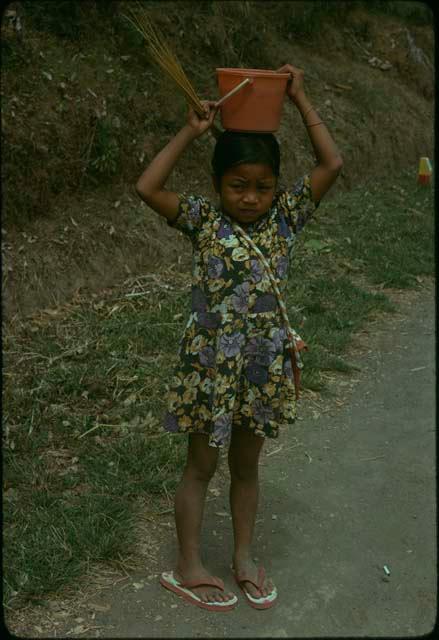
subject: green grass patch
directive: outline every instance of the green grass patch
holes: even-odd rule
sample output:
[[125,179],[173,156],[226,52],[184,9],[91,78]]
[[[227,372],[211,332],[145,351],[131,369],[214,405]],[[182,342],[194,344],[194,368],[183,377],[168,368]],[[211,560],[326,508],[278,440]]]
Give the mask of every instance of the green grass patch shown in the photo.
[[[119,287],[101,299],[89,298],[52,316],[42,314],[9,330],[4,339],[3,417],[4,421],[4,552],[5,598],[9,605],[56,590],[85,572],[92,561],[115,559],[129,553],[138,509],[146,503],[154,510],[169,504],[185,460],[186,438],[166,434],[161,428],[167,389],[176,360],[176,351],[189,311],[189,274],[164,274],[168,289],[160,285],[143,297]],[[396,179],[362,186],[324,202],[299,241],[287,298],[292,323],[311,347],[305,355],[304,388],[325,391],[325,372],[332,371],[347,375],[354,369],[345,354],[353,335],[370,320],[394,309],[382,287],[418,287],[418,279],[434,275],[434,224],[432,188],[419,188],[408,173]]]

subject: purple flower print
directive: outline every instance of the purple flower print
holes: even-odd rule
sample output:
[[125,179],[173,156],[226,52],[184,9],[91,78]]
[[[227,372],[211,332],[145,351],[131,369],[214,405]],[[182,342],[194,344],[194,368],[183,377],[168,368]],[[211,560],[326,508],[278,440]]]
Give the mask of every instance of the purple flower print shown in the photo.
[[272,407],[264,404],[260,399],[255,401],[254,406],[253,412],[255,420],[260,423],[265,424],[273,419],[274,415]]
[[220,240],[221,239],[229,237],[232,233],[232,229],[229,223],[223,220],[222,220],[219,228],[217,232],[217,236]]
[[212,346],[207,346],[201,350],[199,355],[200,363],[204,366],[209,368],[213,368],[215,363],[215,351]]
[[276,270],[277,276],[281,279],[285,277],[288,271],[289,261],[287,256],[280,256],[277,265]]
[[283,349],[283,345],[286,335],[286,333],[284,327],[280,327],[279,329],[275,331],[272,337],[273,343],[277,353],[281,352]]
[[224,353],[226,357],[233,357],[237,355],[241,350],[245,337],[241,333],[237,332],[229,335],[223,334],[220,338],[219,343],[219,347]]
[[283,366],[283,373],[288,377],[293,377],[293,372],[291,359],[289,355],[289,353],[285,358]]
[[198,321],[199,325],[205,328],[212,329],[219,328],[221,321],[221,313],[205,312],[198,312],[197,317],[198,315]]
[[255,364],[260,366],[267,367],[272,363],[276,356],[276,348],[274,342],[261,336],[260,336],[250,339],[246,347],[245,352],[253,366]]
[[304,187],[304,180],[302,176],[293,186],[292,189],[292,193],[296,196],[300,195],[303,191]]
[[208,274],[209,278],[216,279],[220,277],[224,269],[224,264],[221,259],[214,256],[210,256],[208,262]]
[[232,304],[234,309],[239,313],[247,313],[248,311],[249,290],[250,286],[249,282],[245,282],[240,285],[236,286],[234,290],[235,294],[231,298]]
[[277,303],[276,297],[272,294],[264,294],[257,298],[255,303],[253,311],[257,313],[271,311],[275,311]]
[[205,294],[201,288],[194,286],[191,293],[192,299],[192,311],[197,312],[202,312],[206,311],[207,307],[207,299]]
[[213,428],[213,436],[216,442],[220,445],[224,443],[229,440],[231,433],[232,413],[228,413],[221,416],[214,421]]
[[189,210],[188,215],[190,219],[194,226],[197,226],[200,220],[201,202],[193,197],[189,197],[188,200],[189,206]]
[[251,259],[251,279],[252,283],[256,283],[260,281],[262,278],[264,270],[264,268],[260,261],[260,260],[253,259],[252,261]]
[[165,430],[173,433],[178,432],[179,429],[178,420],[176,416],[168,412],[167,413],[165,417],[164,424],[164,426]]
[[250,382],[257,385],[262,385],[268,383],[268,372],[267,368],[256,364],[249,364],[246,368],[246,376],[249,381]]
[[281,214],[279,217],[278,232],[280,236],[287,238],[291,236],[291,232],[287,223],[284,215]]

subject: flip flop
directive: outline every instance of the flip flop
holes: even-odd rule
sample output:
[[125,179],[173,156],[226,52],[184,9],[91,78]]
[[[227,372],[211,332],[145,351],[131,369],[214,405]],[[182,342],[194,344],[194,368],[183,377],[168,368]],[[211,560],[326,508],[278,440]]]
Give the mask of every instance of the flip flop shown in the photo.
[[219,611],[224,612],[234,609],[238,600],[236,596],[226,602],[222,601],[214,602],[203,602],[191,589],[201,586],[213,586],[224,592],[224,582],[219,578],[211,576],[205,578],[184,582],[179,582],[174,576],[173,572],[166,572],[161,574],[160,582],[163,587],[172,591],[189,602],[199,607],[212,611]]
[[267,609],[273,607],[278,596],[276,586],[267,596],[255,597],[248,592],[243,583],[248,582],[255,586],[257,589],[261,590],[265,579],[265,569],[259,566],[257,580],[256,582],[251,578],[245,574],[241,574],[237,575],[232,568],[232,570],[236,582],[245,595],[250,606],[256,609]]

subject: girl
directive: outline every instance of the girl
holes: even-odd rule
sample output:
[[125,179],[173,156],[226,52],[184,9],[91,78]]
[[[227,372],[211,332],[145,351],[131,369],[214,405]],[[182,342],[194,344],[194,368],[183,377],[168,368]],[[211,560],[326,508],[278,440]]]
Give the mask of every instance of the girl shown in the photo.
[[212,161],[213,181],[221,205],[217,208],[201,196],[174,193],[165,189],[166,180],[187,146],[211,127],[217,111],[214,102],[204,101],[205,117],[201,118],[190,108],[186,124],[150,164],[138,180],[136,190],[142,199],[173,226],[188,235],[193,245],[192,311],[180,347],[180,363],[171,382],[165,428],[170,432],[188,433],[187,463],[175,496],[175,517],[179,549],[175,571],[161,575],[162,585],[200,607],[218,611],[230,611],[238,601],[234,593],[225,593],[222,580],[210,575],[200,557],[200,533],[207,487],[216,469],[219,448],[228,446],[228,460],[231,478],[230,501],[234,535],[233,573],[250,606],[260,609],[270,608],[277,599],[277,590],[262,568],[256,566],[252,558],[251,547],[258,501],[258,461],[265,437],[276,438],[280,424],[293,422],[295,418],[294,380],[287,350],[288,334],[277,296],[286,286],[289,261],[295,238],[335,180],[342,167],[342,159],[330,134],[305,94],[302,70],[288,64],[277,70],[291,75],[285,92],[301,114],[316,156],[316,167],[290,190],[278,189],[280,157],[278,143],[272,134],[223,132],[217,141]]

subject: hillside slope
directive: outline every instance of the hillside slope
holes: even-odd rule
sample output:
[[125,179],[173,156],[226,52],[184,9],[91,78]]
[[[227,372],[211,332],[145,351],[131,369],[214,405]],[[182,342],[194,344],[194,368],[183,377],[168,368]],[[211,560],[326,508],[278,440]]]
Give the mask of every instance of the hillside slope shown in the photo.
[[[184,270],[190,266],[187,242],[138,200],[132,186],[145,165],[185,121],[185,102],[147,57],[144,43],[123,18],[123,2],[63,2],[18,2],[8,5],[2,21],[2,76],[3,291],[6,319],[65,302],[79,291],[97,291],[129,276],[178,262]],[[352,185],[412,167],[415,182],[419,157],[433,155],[433,20],[425,4],[407,2],[204,2],[145,2],[202,99],[217,97],[215,67],[276,68],[286,61],[304,69],[307,92],[331,130],[343,154],[345,166],[336,189],[349,189]],[[282,181],[290,181],[313,166],[312,150],[299,116],[291,104],[286,104],[278,136],[283,152]],[[169,181],[171,188],[202,191],[211,196],[209,162],[214,142],[208,134],[192,145]],[[331,196],[323,205],[330,216]]]

